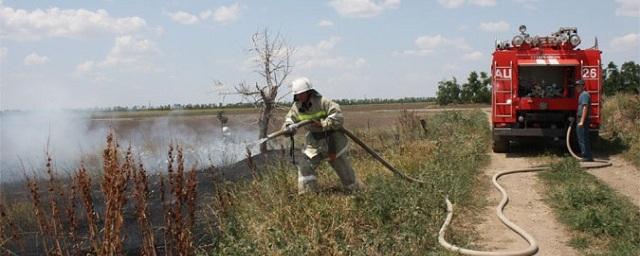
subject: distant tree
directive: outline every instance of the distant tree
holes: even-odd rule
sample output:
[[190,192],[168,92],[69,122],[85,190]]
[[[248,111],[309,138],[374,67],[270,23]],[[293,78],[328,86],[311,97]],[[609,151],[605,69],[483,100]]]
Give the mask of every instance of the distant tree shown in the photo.
[[[259,130],[259,138],[266,138],[273,112],[277,106],[278,96],[279,90],[290,73],[292,68],[290,61],[295,48],[288,45],[284,38],[279,34],[272,35],[268,29],[264,29],[253,34],[251,38],[251,43],[250,52],[253,56],[256,63],[256,71],[264,80],[251,85],[243,82],[236,86],[235,91],[241,95],[252,100],[253,104],[258,107],[260,112],[258,120]],[[260,152],[267,152],[267,144],[264,143],[260,145]]]
[[474,71],[469,74],[467,82],[462,85],[462,89],[460,94],[460,98],[461,102],[468,103],[476,103],[478,102],[482,85],[481,81],[480,81],[477,73]]
[[609,62],[609,63],[604,71],[604,81],[603,90],[606,95],[612,95],[618,92],[640,93],[640,64],[636,64],[633,60],[622,64],[619,70],[613,62]]
[[436,100],[439,105],[447,105],[453,103],[460,103],[460,94],[461,90],[459,85],[455,77],[451,80],[443,80],[438,83],[438,90],[436,94],[437,95]]
[[606,95],[612,95],[616,93],[616,92],[620,90],[621,82],[621,78],[620,73],[617,66],[612,62],[609,62],[606,69],[605,68],[604,77],[604,81],[603,90]]
[[491,101],[491,77],[485,72],[480,72],[481,87],[480,88],[479,93],[478,91],[476,102],[481,103],[490,103]]
[[636,64],[633,60],[622,64],[620,72],[622,83],[621,87],[624,92],[640,93],[640,64]]

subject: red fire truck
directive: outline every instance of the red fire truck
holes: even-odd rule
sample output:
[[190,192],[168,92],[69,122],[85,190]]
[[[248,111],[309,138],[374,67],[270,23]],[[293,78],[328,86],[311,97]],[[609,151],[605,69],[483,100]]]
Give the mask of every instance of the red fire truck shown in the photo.
[[600,124],[601,74],[601,51],[596,46],[586,49],[577,48],[581,41],[575,27],[563,27],[549,36],[531,36],[526,31],[526,27],[521,25],[519,34],[513,37],[511,42],[497,40],[492,62],[492,127],[494,152],[508,152],[510,142],[530,138],[546,138],[557,141],[563,141],[569,124],[575,119],[577,106],[577,96],[574,90],[575,81],[582,79],[585,83],[585,89],[591,94],[590,129],[592,135],[597,136]]

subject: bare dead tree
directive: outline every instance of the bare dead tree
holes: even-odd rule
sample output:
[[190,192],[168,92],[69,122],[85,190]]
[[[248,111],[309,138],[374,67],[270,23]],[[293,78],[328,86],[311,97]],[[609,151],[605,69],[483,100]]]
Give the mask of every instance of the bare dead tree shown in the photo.
[[[251,46],[249,50],[250,54],[255,57],[256,67],[255,72],[259,74],[264,80],[251,85],[243,82],[235,87],[235,91],[244,97],[250,99],[259,110],[259,116],[258,120],[259,130],[259,138],[266,138],[272,118],[273,111],[277,108],[278,94],[280,88],[292,70],[291,59],[295,49],[289,45],[283,37],[278,33],[272,35],[268,28],[253,34],[251,38]],[[260,144],[260,151],[264,153],[267,149],[266,143]]]

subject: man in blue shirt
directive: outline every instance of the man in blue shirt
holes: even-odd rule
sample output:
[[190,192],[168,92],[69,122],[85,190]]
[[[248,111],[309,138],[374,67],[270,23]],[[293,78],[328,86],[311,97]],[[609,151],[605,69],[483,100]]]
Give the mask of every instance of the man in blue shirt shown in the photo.
[[582,80],[577,80],[575,88],[578,97],[577,120],[578,122],[576,126],[576,134],[578,139],[578,143],[581,151],[583,160],[586,161],[593,161],[593,157],[591,151],[591,147],[589,139],[589,129],[590,117],[589,119],[591,101],[590,94],[584,88],[585,82]]

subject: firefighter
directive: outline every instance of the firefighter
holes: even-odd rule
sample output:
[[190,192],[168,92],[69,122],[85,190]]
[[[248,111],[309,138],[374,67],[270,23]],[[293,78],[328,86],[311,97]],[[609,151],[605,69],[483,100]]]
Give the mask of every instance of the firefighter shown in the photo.
[[301,121],[314,120],[312,124],[306,126],[307,132],[305,136],[306,141],[303,151],[303,158],[296,162],[298,170],[298,190],[299,194],[318,191],[317,178],[315,170],[326,158],[339,177],[344,188],[351,192],[360,189],[361,185],[356,179],[355,174],[347,154],[348,146],[348,140],[346,136],[340,129],[343,124],[344,117],[338,104],[324,97],[314,90],[309,79],[304,77],[293,80],[291,84],[294,97],[294,103],[286,116],[283,126],[291,135],[296,133],[297,128],[294,124]]
[[588,128],[590,123],[589,115],[590,111],[591,100],[590,95],[584,88],[585,82],[582,80],[578,80],[575,87],[576,93],[578,96],[577,121],[576,128],[576,133],[583,161],[593,161],[593,157],[591,151],[591,147],[589,137],[589,132]]

